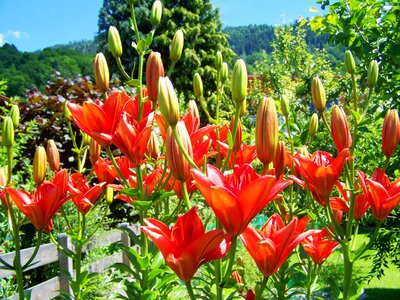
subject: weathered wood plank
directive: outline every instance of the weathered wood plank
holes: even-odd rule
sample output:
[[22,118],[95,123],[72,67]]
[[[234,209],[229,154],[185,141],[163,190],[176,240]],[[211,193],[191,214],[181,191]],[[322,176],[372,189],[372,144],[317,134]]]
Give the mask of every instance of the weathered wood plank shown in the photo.
[[[59,290],[60,290],[59,281],[59,277],[55,277],[53,278],[48,280],[28,289],[24,291],[26,295],[30,293],[31,295],[30,299],[33,300],[50,300],[55,298],[59,296],[60,295]],[[17,300],[18,299],[18,295],[16,294],[10,298],[13,300]]]
[[[46,244],[40,246],[39,250],[30,267],[24,270],[26,271],[37,268],[58,261],[58,252],[57,248],[54,244],[50,243]],[[29,248],[21,250],[21,258],[22,264],[25,264],[30,258],[34,251],[34,247]],[[0,255],[1,259],[8,263],[12,265],[15,255],[14,251],[6,254]],[[0,270],[0,278],[7,277],[14,274],[14,272],[9,270]]]
[[93,273],[97,272],[98,273],[104,271],[105,269],[113,264],[118,262],[119,263],[123,262],[122,254],[120,251],[109,256],[103,258],[89,265],[87,269],[89,273]]
[[109,232],[107,232],[96,237],[84,246],[82,251],[85,252],[89,251],[93,249],[98,248],[112,244],[121,240],[121,235],[122,235],[120,230],[113,230]]

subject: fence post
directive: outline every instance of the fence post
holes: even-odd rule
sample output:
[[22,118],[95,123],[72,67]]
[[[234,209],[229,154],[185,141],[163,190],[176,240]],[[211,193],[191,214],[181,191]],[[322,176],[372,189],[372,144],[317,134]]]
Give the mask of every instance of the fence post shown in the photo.
[[[131,243],[130,244],[130,239],[129,235],[126,231],[128,227],[128,223],[122,223],[117,226],[123,229],[121,235],[121,242],[124,246],[129,247],[130,247]],[[125,253],[126,252],[122,252],[122,262],[129,267],[130,267],[130,261],[128,257]]]
[[58,236],[58,242],[60,246],[58,250],[59,263],[60,277],[60,292],[64,293],[67,295],[71,295],[70,285],[69,282],[67,274],[68,274],[73,277],[73,262],[71,258],[66,255],[61,249],[65,249],[72,250],[73,252],[71,241],[69,237],[64,233],[59,235]]

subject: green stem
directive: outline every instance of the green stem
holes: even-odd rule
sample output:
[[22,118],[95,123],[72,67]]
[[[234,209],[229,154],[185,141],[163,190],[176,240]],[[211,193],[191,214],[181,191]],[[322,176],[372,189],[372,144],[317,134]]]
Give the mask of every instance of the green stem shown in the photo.
[[204,102],[204,100],[202,96],[200,96],[199,99],[200,105],[203,111],[206,115],[209,123],[217,124],[217,121],[211,117],[211,116]]
[[140,37],[138,28],[136,20],[136,18],[134,10],[134,5],[133,1],[130,1],[130,9],[132,22],[133,24],[136,37],[136,42],[138,43],[140,41]]
[[116,59],[117,65],[119,69],[122,74],[127,80],[131,80],[131,77],[127,73],[124,68],[122,64],[121,60],[118,56]]
[[332,136],[331,133],[330,127],[328,123],[324,112],[322,112],[321,116],[324,124],[328,130],[331,136]]
[[353,263],[350,259],[347,246],[343,247],[344,261],[344,278],[343,295],[343,299],[346,300],[348,299],[350,295],[351,283],[352,279]]
[[351,74],[352,83],[353,97],[354,110],[357,111],[358,106],[357,91],[357,87],[356,83],[355,74]]
[[189,296],[191,300],[196,300],[196,298],[194,294],[192,286],[190,281],[189,281],[185,283]]
[[385,173],[388,166],[390,161],[390,157],[388,156],[386,156],[383,168],[383,170]]
[[362,256],[365,252],[366,251],[370,248],[376,239],[378,235],[380,227],[381,227],[382,222],[378,222],[378,223],[375,228],[374,232],[367,245],[365,245],[363,249],[358,251],[357,250],[357,255],[353,257],[353,262],[355,261]]
[[144,57],[143,53],[139,53],[139,63],[138,78],[139,82],[138,91],[138,103],[139,101],[138,110],[138,123],[140,123],[142,119],[143,109],[143,94],[142,90],[143,90],[142,84],[143,78],[143,71]]
[[256,298],[254,299],[259,300],[263,299],[262,296],[263,291],[264,291],[268,281],[269,277],[265,276],[264,276],[263,280],[259,288],[256,293]]
[[229,159],[233,150],[234,142],[235,144],[236,135],[238,128],[239,121],[240,115],[240,105],[236,105],[235,118],[234,125],[232,133],[232,142],[229,148],[227,155],[224,160],[222,165],[221,172],[224,172],[227,166],[228,165]]
[[190,211],[191,205],[188,192],[187,190],[187,186],[185,181],[181,181],[181,186],[183,197],[184,200],[188,211],[189,209]]
[[[12,173],[13,157],[13,147],[7,147],[7,164],[8,162],[7,169],[7,181],[6,186],[10,186],[9,185],[11,182]],[[8,207],[11,208],[11,206]]]
[[170,77],[173,71],[175,66],[175,62],[172,62],[167,73],[166,77]]
[[234,266],[236,252],[237,240],[238,236],[233,236],[231,240],[231,247],[229,251],[229,259],[228,264],[221,286],[224,287],[224,286],[227,282],[231,276],[232,272],[233,264]]
[[188,154],[186,150],[183,146],[180,138],[177,133],[176,128],[177,127],[173,127],[172,130],[174,138],[176,141],[178,145],[178,146],[185,158],[189,163],[192,167],[199,170],[199,169],[195,163],[194,163],[192,159]]
[[107,154],[116,170],[119,176],[123,182],[125,186],[125,187],[129,188],[129,185],[122,173],[117,163],[116,162],[111,150],[110,147],[105,147]]
[[38,235],[37,240],[34,251],[28,261],[22,267],[23,270],[29,267],[29,266],[36,256],[38,252],[39,248],[41,244],[42,236],[42,231],[38,231]]

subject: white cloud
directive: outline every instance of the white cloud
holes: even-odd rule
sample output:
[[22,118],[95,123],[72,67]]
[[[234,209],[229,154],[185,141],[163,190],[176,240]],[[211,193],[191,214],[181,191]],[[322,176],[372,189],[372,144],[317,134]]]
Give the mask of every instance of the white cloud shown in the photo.
[[3,46],[4,45],[6,41],[5,42],[4,34],[0,33],[0,46]]
[[13,38],[19,40],[17,39],[24,38],[29,38],[29,35],[25,32],[10,30],[8,30],[7,35],[12,37]]

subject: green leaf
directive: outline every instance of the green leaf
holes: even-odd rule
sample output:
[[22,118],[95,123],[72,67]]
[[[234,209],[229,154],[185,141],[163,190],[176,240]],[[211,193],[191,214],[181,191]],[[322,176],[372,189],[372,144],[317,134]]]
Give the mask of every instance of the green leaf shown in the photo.
[[139,54],[143,54],[147,49],[146,42],[146,40],[142,40],[144,39],[140,40],[137,44],[137,51]]
[[147,210],[152,206],[153,202],[151,201],[133,201],[132,204],[134,207],[141,211],[143,211]]
[[137,79],[133,79],[131,80],[130,80],[126,82],[127,84],[136,88],[140,86],[141,84],[139,80]]

